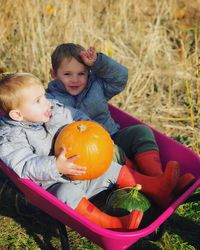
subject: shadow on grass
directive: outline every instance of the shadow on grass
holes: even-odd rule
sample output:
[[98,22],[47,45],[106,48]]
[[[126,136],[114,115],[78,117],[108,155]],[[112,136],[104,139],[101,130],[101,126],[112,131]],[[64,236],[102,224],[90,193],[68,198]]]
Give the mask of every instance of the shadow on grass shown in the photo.
[[[13,237],[15,237],[15,228],[10,229],[8,224],[10,220],[6,218],[12,219],[23,228],[22,231],[25,230],[25,233],[33,239],[36,243],[39,248],[45,250],[51,250],[58,249],[58,246],[54,247],[51,242],[52,238],[58,238],[59,234],[57,229],[57,225],[56,221],[49,216],[30,204],[24,197],[20,192],[9,180],[1,171],[0,174],[0,216],[5,218],[7,224],[3,227],[4,231],[8,225],[8,233]],[[14,242],[14,238],[12,238],[11,242]],[[30,242],[28,239],[27,244]],[[17,242],[17,236],[16,239]]]
[[[200,224],[189,218],[184,217],[179,215],[175,213],[161,226],[162,230],[157,232],[160,233],[160,238],[159,236],[158,239],[156,233],[154,233],[145,238],[140,240],[135,244],[128,249],[131,250],[159,250],[164,249],[157,246],[154,244],[154,240],[162,241],[162,236],[164,239],[165,235],[165,231],[173,237],[173,235],[177,235],[181,238],[183,242],[186,242],[197,250],[200,249],[200,237],[199,239],[200,231]],[[188,201],[191,202],[200,202],[199,197],[199,193],[192,196],[191,197]],[[200,209],[200,206],[197,205],[199,208],[197,211]],[[193,217],[190,214],[191,218]],[[193,218],[196,219],[200,219],[198,218]]]
[[[167,232],[170,234],[174,234],[179,235],[182,240],[192,246],[197,250],[200,249],[200,241],[199,237],[200,233],[200,225],[196,223],[190,219],[182,217],[176,214],[175,214],[164,223],[165,227],[165,228],[163,232],[163,237],[165,232]],[[166,248],[161,248],[154,243],[153,238],[154,236],[150,235],[150,236],[140,240],[137,242],[132,246],[127,249],[130,250],[159,250],[164,249]],[[181,245],[177,246],[180,247],[180,246]]]
[[200,233],[200,225],[192,220],[188,218],[183,217],[176,214],[175,213],[172,217],[171,219],[170,217],[169,225],[168,229],[167,229],[169,233],[173,233],[179,235],[182,239],[183,241],[187,242],[194,247],[196,248],[194,249],[200,249],[200,237],[199,239]]
[[134,246],[128,248],[128,250],[148,250],[146,249],[151,250],[158,250],[162,249],[160,248],[151,242],[147,240],[141,240],[139,241],[133,245]]

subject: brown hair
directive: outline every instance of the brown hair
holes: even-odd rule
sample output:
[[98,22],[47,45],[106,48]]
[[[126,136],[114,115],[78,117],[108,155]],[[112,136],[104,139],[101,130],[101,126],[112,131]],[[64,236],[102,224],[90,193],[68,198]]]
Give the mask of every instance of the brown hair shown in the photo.
[[56,48],[52,54],[51,57],[51,61],[52,67],[55,73],[56,73],[59,67],[63,60],[63,59],[67,58],[70,59],[74,58],[79,62],[83,64],[84,64],[80,56],[80,52],[85,50],[81,45],[70,43],[65,43],[56,47]]
[[0,110],[7,114],[13,109],[14,109],[19,106],[22,100],[21,94],[22,90],[23,89],[28,87],[32,84],[41,84],[41,82],[38,78],[31,74],[27,73],[13,73],[3,76],[0,80]]

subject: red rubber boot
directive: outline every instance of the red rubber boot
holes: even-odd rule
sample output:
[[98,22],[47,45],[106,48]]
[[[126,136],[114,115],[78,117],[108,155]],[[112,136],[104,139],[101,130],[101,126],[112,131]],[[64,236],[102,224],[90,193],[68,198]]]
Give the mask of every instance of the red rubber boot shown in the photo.
[[171,202],[173,198],[172,192],[177,184],[179,177],[180,172],[179,170],[179,166],[176,162],[172,161],[170,161],[167,165],[165,170],[164,173],[158,176],[147,176],[140,173],[133,169],[128,168],[126,165],[123,166],[119,174],[117,181],[117,185],[122,188],[123,187],[131,187],[137,185],[135,184],[139,184],[143,185],[141,190],[147,195],[154,200],[157,205],[164,208],[168,206]]
[[79,203],[75,210],[93,222],[101,227],[111,229],[121,229],[125,230],[136,229],[138,228],[141,222],[143,216],[143,212],[136,210],[133,211],[129,214],[125,216],[119,217],[117,217],[111,216],[105,213],[100,210],[89,201],[85,198],[83,198]]

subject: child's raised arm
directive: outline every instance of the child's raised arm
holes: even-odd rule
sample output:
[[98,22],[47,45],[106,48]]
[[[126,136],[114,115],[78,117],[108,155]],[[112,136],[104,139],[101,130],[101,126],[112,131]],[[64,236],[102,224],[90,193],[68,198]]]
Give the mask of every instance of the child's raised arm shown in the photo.
[[[127,83],[128,79],[128,69],[123,65],[119,63],[110,57],[100,52],[96,54],[97,58],[91,67],[91,75],[90,77],[91,81],[96,81],[100,85],[101,85],[104,92],[104,95],[107,101],[111,99],[114,96],[118,94],[122,91],[123,91]],[[96,79],[94,80],[91,79]]]
[[86,65],[91,67],[92,66],[93,66],[97,58],[97,56],[96,51],[94,47],[90,47],[89,49],[85,51],[81,51],[80,54],[81,57],[83,61]]

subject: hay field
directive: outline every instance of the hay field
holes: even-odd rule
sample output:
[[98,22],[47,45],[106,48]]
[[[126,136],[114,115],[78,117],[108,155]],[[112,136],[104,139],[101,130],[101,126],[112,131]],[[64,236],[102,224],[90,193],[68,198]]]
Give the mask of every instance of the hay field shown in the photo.
[[71,42],[78,43],[87,48],[91,45],[96,46],[97,50],[106,53],[128,67],[129,71],[129,81],[125,91],[113,99],[112,103],[170,136],[177,136],[187,145],[199,153],[200,138],[199,133],[200,89],[200,55],[199,51],[200,45],[200,0],[139,0],[63,0],[59,1],[53,0],[0,0],[0,72],[6,72],[21,71],[30,72],[38,76],[46,85],[49,80],[50,58],[53,49],[59,44],[65,42]]

